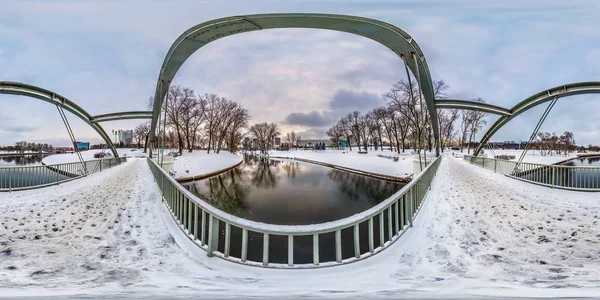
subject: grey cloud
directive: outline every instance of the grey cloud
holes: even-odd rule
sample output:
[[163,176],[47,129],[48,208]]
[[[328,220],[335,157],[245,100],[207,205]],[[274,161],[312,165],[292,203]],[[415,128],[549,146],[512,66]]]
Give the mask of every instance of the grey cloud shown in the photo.
[[2,125],[4,126],[0,127],[0,131],[2,131],[17,134],[33,132],[37,130],[38,128],[30,126],[24,125]]
[[327,137],[326,133],[326,129],[312,128],[305,129],[307,130],[297,132],[297,134],[301,136],[303,140],[312,139],[326,139]]
[[330,102],[330,106],[332,110],[337,112],[338,110],[350,112],[355,110],[364,111],[370,110],[377,107],[385,105],[385,103],[381,96],[377,94],[364,91],[356,92],[358,91],[344,90],[338,90],[334,95]]
[[331,126],[341,118],[354,110],[358,110],[364,113],[374,108],[386,105],[378,94],[362,91],[354,91],[341,89],[335,92],[328,105],[331,109],[319,111],[314,110],[307,113],[291,113],[287,115],[284,121],[285,124],[294,125],[308,126],[307,133],[316,138],[323,138],[325,130],[317,131],[314,127],[322,129]]
[[325,111],[320,112],[312,111],[308,113],[291,113],[285,118],[284,122],[291,125],[318,126],[316,127],[327,126],[331,124],[336,121],[335,118],[331,112]]

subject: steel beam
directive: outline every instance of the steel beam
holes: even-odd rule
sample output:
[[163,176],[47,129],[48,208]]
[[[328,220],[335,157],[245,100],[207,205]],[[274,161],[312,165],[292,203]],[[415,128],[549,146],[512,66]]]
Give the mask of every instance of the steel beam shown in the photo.
[[435,104],[436,108],[441,109],[456,109],[469,110],[480,111],[492,114],[500,115],[505,116],[510,116],[511,114],[510,110],[502,107],[497,106],[484,103],[477,102],[465,100],[455,100],[446,99],[442,100],[436,100]]
[[578,83],[573,83],[552,88],[538,93],[527,98],[512,108],[510,116],[501,116],[488,130],[484,135],[474,153],[474,156],[477,156],[484,146],[496,132],[514,118],[524,112],[546,102],[551,101],[555,98],[561,98],[584,94],[596,94],[600,93],[600,82],[580,82]]
[[167,53],[158,77],[154,99],[153,112],[150,135],[150,145],[153,145],[158,119],[164,99],[170,85],[178,70],[191,55],[205,45],[218,39],[240,33],[267,29],[284,28],[303,28],[326,29],[356,34],[370,39],[382,44],[393,51],[396,55],[411,58],[416,55],[417,64],[410,64],[409,67],[414,76],[419,76],[420,87],[424,96],[432,122],[432,128],[435,140],[436,154],[439,155],[439,128],[433,86],[429,70],[424,56],[420,48],[413,38],[399,28],[391,24],[372,19],[353,16],[326,14],[264,14],[228,17],[205,22],[189,29],[176,39]]
[[153,112],[151,111],[130,111],[128,112],[121,112],[105,114],[93,116],[91,117],[91,121],[95,123],[102,122],[118,120],[133,119],[151,119]]
[[100,125],[91,121],[91,116],[85,110],[66,98],[56,93],[36,86],[15,82],[2,81],[0,84],[0,94],[8,94],[25,96],[45,101],[54,105],[57,105],[71,113],[82,120],[94,129],[109,146],[115,157],[119,156],[114,146],[109,137]]

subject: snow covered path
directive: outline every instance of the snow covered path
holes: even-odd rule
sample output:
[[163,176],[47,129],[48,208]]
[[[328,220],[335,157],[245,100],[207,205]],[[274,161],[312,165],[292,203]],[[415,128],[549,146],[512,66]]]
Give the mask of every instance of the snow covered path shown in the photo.
[[187,246],[180,248],[171,236],[151,173],[144,159],[132,159],[127,163],[82,179],[49,188],[0,195],[0,296],[30,295],[73,295],[90,294],[96,297],[120,297],[143,298],[147,296],[229,298],[241,295],[259,298],[391,298],[407,297],[432,298],[479,298],[483,295],[516,296],[600,296],[600,260],[597,219],[600,212],[600,199],[594,194],[554,190],[511,179],[446,156],[440,167],[431,192],[412,228],[395,245],[370,259],[343,266],[313,270],[276,270],[242,266],[207,256],[200,251],[187,255]]

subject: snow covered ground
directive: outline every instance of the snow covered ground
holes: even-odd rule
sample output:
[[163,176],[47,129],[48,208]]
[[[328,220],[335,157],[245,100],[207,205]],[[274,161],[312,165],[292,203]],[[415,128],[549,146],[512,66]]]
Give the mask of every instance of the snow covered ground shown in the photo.
[[181,156],[175,157],[174,166],[175,178],[182,178],[202,175],[234,166],[242,161],[242,157],[231,153],[227,151],[221,151],[218,154],[213,152],[209,154],[204,150],[199,151],[195,151],[191,153],[184,151]]
[[[523,162],[535,163],[544,164],[554,164],[566,160],[577,157],[578,152],[571,152],[567,154],[560,154],[553,153],[549,155],[542,156],[538,150],[529,150],[525,156]],[[493,150],[495,155],[514,155],[515,157],[514,161],[518,161],[519,158],[523,151],[524,150]],[[491,158],[492,154],[490,150],[485,149],[485,153]]]
[[[378,174],[399,177],[406,177],[414,172],[414,163],[413,161],[416,157],[410,154],[410,150],[406,150],[406,153],[399,154],[395,152],[387,151],[370,151],[366,154],[359,154],[354,148],[354,151],[328,150],[303,150],[281,151],[271,151],[270,155],[276,157],[294,157],[312,160],[360,170]],[[392,159],[376,156],[380,155],[398,157],[400,158],[395,163]]]
[[[42,159],[43,164],[57,164],[75,162],[79,162],[78,154],[74,153],[65,153],[63,154],[57,154],[48,156]],[[146,156],[148,153],[143,153],[143,149],[117,148],[119,155],[123,157]],[[85,161],[100,159],[98,158],[94,158],[94,154],[104,151],[106,153],[110,153],[112,156],[112,152],[108,149],[103,150],[97,149],[91,149],[93,150],[81,151],[82,156]]]
[[158,191],[144,159],[132,159],[127,163],[82,179],[44,189],[0,194],[0,291],[0,296],[87,295],[94,297],[113,297],[144,298],[150,296],[224,298],[297,298],[360,299],[383,298],[396,299],[402,297],[476,299],[486,296],[522,297],[527,296],[600,296],[600,257],[598,217],[600,213],[600,198],[594,194],[555,190],[511,179],[448,156],[442,162],[430,193],[412,228],[396,244],[374,257],[348,265],[312,270],[276,270],[242,266],[216,258],[209,258],[199,249],[187,255],[188,247],[177,245],[167,227],[171,222],[160,204]]

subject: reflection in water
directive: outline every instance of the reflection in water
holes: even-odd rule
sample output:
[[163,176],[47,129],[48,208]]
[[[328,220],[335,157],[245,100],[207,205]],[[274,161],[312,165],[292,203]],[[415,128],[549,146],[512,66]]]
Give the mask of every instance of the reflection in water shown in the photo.
[[364,197],[374,199],[384,199],[395,193],[398,189],[398,183],[395,182],[377,179],[365,176],[361,176],[354,174],[333,169],[328,173],[328,177],[337,183],[340,191],[351,200],[357,201]]
[[46,156],[43,155],[27,155],[23,156],[0,156],[0,165],[7,166],[18,166],[35,165],[39,165],[44,157]]
[[251,156],[245,156],[244,161],[239,167],[222,174],[203,180],[184,184],[190,191],[217,208],[234,215],[248,219],[267,223],[292,225],[320,223],[340,219],[363,211],[386,199],[402,187],[402,184],[345,172],[317,165],[292,161],[273,160]]

